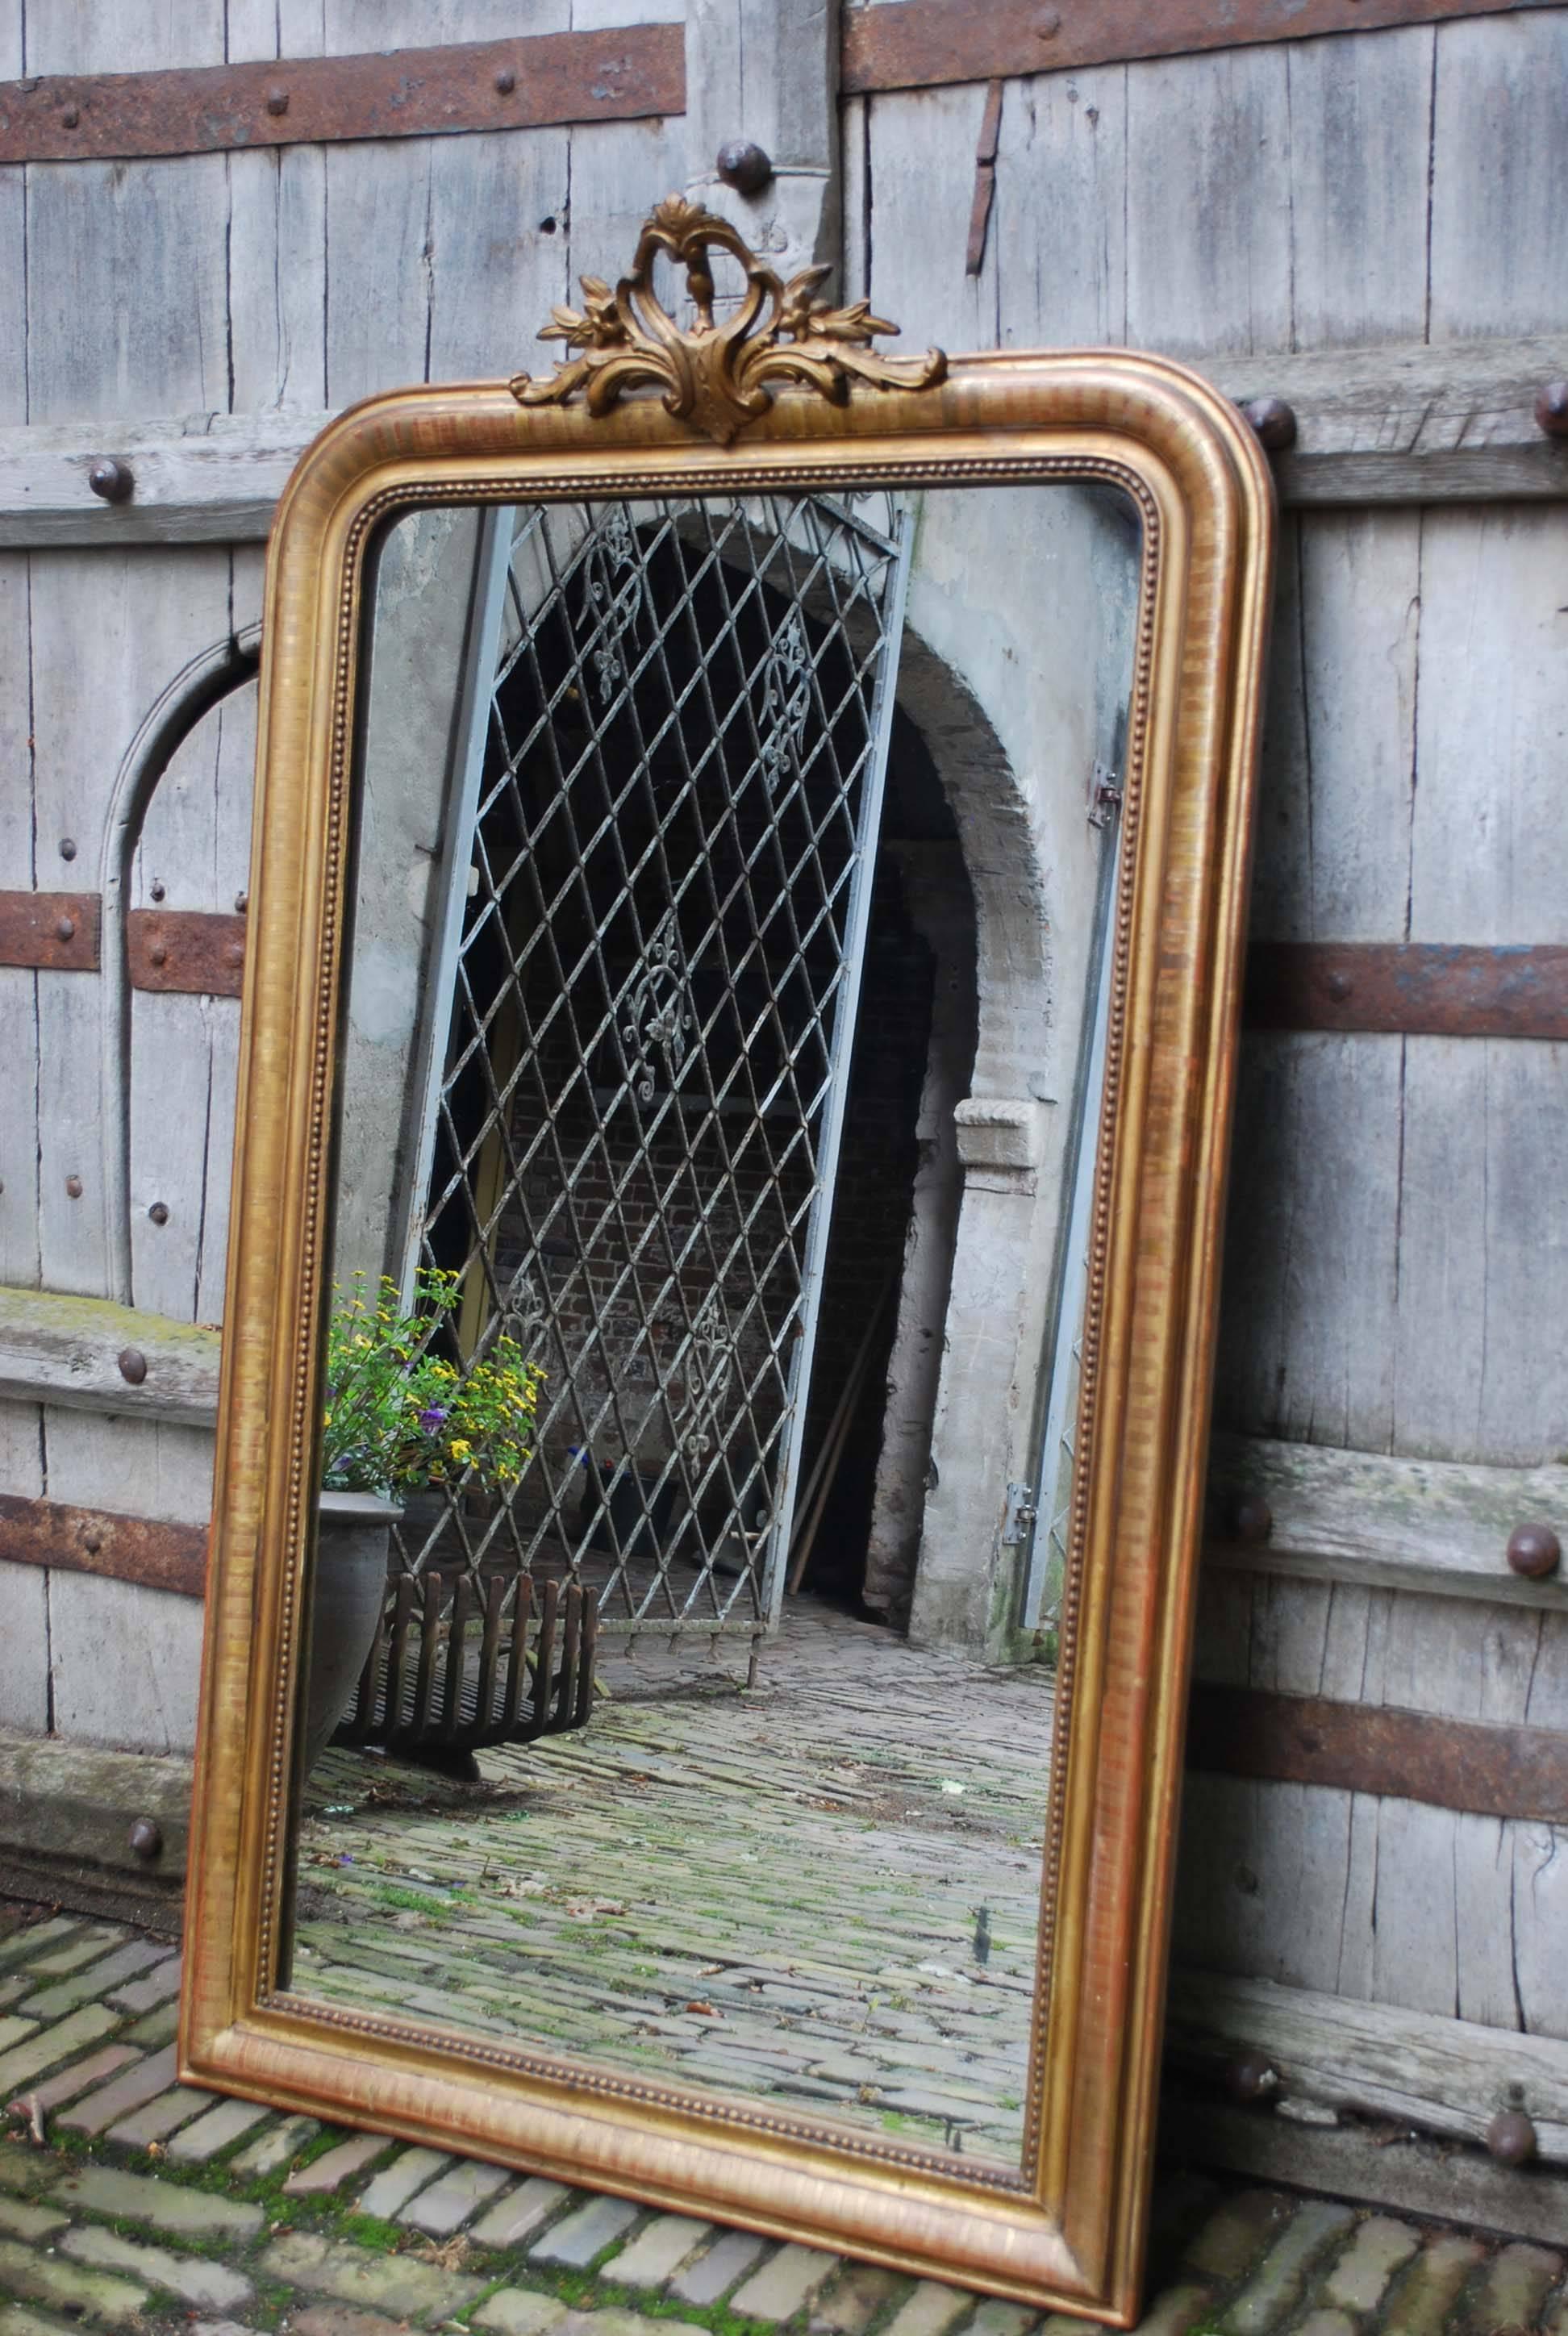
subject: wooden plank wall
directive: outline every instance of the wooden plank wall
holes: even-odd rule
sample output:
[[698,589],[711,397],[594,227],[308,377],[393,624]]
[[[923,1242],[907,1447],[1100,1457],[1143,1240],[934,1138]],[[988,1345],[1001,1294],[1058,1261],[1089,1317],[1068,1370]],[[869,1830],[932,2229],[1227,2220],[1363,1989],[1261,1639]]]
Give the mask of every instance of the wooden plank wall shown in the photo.
[[[1568,219],[1547,191],[1568,78],[1568,11],[1550,11],[1041,77],[1005,86],[990,232],[979,277],[963,274],[982,89],[856,100],[845,132],[857,176],[848,244],[862,287],[914,344],[1129,342],[1192,358],[1560,330],[1568,323]],[[1520,1465],[1556,1458],[1568,1442],[1568,1264],[1559,1169],[1568,1123],[1565,1049],[1545,1043],[1258,1032],[1244,1049],[1216,1421],[1249,1434],[1373,1452]],[[1551,942],[1568,939],[1568,511],[1505,505],[1296,512],[1284,520],[1252,929],[1257,939]],[[1568,2036],[1568,1973],[1550,1943],[1568,1912],[1568,1828],[1475,1816],[1318,1786],[1190,1777],[1176,1952],[1193,1963],[1511,2029]],[[1200,1678],[1458,1716],[1568,1727],[1568,1634],[1559,1615],[1379,1589],[1224,1573],[1209,1582],[1196,1650]]]
[[[1005,85],[989,236],[978,276],[964,271],[984,90],[970,86],[851,101],[844,120],[846,287],[901,322],[907,346],[1130,342],[1213,362],[1252,353],[1506,337],[1568,326],[1568,218],[1553,169],[1568,59],[1568,10],[1544,8],[1484,20],[1040,76]],[[648,202],[687,177],[681,123],[639,122],[131,162],[0,169],[0,423],[102,423],[182,413],[312,413],[407,378],[492,375],[541,359],[532,331],[583,268],[614,272]],[[1360,1450],[1522,1465],[1563,1447],[1568,1260],[1556,1195],[1563,1118],[1562,1048],[1545,1044],[1271,1034],[1248,1042],[1218,1401],[1221,1424],[1255,1435]],[[1560,505],[1298,511],[1285,521],[1253,931],[1271,939],[1568,940],[1563,777],[1568,559]],[[1179,1950],[1194,1962],[1548,2035],[1568,2036],[1568,1979],[1550,1947],[1568,1877],[1561,1832],[1310,1787],[1195,1777],[1190,1793]],[[235,1009],[225,1000],[136,997],[128,1158],[131,1288],[116,1288],[101,1011],[83,977],[0,968],[0,1278],[211,1317],[222,1238]],[[219,545],[0,553],[0,884],[96,887],[123,763],[149,708],[180,669],[256,619],[259,550]],[[1199,1640],[1201,1676],[1468,1715],[1568,1726],[1568,1649],[1556,1614],[1362,1587],[1229,1574],[1212,1585]],[[511,0],[2,0],[0,77],[343,53],[517,31]],[[11,1709],[67,1728],[102,1710],[152,1746],[189,1740],[192,1608],[90,1578],[7,1569],[0,1681]],[[205,1432],[13,1402],[0,1407],[0,1489],[182,1519],[206,1514]],[[156,792],[132,874],[132,900],[229,910],[244,879],[244,694],[204,717]],[[679,14],[678,0],[535,0],[530,32]]]
[[[408,379],[486,377],[546,358],[533,334],[580,270],[616,267],[649,204],[684,179],[679,122],[650,122],[155,160],[0,168],[0,424],[101,423],[109,453],[117,420],[178,414],[317,413]],[[118,1299],[185,1320],[214,1320],[221,1309],[238,1007],[232,999],[131,993],[128,1151],[105,1139],[105,990],[90,976],[0,968],[0,1282]],[[240,635],[259,618],[262,548],[218,546],[0,552],[0,887],[98,891],[113,861],[115,809],[136,786],[126,755],[156,700],[189,663]],[[0,1564],[0,1704],[15,1721],[164,1750],[192,1742],[200,1616],[192,1601],[87,1575]],[[134,71],[493,37],[520,29],[511,0],[3,0],[0,75]],[[12,1401],[0,1407],[0,1490],[181,1522],[207,1520],[211,1438],[206,1429]],[[232,911],[247,880],[254,685],[205,715],[152,793],[125,903]],[[639,0],[531,0],[525,30],[548,33],[680,13]],[[116,1207],[129,1225],[129,1280],[116,1261]]]

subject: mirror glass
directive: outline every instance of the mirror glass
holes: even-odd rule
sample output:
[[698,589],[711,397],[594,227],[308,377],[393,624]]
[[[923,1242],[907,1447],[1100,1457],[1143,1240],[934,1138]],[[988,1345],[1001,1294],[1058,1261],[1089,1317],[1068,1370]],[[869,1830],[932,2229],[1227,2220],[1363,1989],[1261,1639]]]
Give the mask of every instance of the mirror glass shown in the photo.
[[336,1106],[334,1271],[292,1863],[293,1992],[830,2127],[1018,2169],[1029,2096],[1058,1605],[1066,1536],[1117,809],[1142,546],[1133,509],[1110,490],[1059,485],[418,511],[385,529],[370,571],[356,696],[358,774]]

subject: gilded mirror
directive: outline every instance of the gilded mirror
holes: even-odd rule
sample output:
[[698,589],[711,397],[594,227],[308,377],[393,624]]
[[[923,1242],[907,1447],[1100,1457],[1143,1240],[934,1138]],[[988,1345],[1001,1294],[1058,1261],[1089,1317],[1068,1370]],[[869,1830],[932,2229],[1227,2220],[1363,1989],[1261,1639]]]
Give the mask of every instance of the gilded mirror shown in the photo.
[[396,393],[342,416],[303,459],[269,549],[250,950],[181,2058],[190,2078],[1055,2306],[1126,2321],[1135,2305],[1148,2171],[1271,521],[1269,477],[1247,429],[1195,375],[1125,355],[883,357],[881,321],[779,283],[726,226],[673,199],[650,219],[628,278],[556,317],[569,355],[549,380]]

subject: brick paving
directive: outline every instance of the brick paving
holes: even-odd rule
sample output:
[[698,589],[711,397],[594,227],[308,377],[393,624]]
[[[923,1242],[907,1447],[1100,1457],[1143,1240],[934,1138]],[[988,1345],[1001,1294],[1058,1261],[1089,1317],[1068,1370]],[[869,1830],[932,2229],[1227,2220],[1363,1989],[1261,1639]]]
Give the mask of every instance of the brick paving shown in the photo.
[[589,1730],[482,1752],[479,1786],[443,1785],[427,1771],[338,1747],[317,1763],[307,1789],[293,1986],[311,1998],[436,2018],[444,2026],[513,2036],[525,2002],[531,2042],[667,2081],[772,2098],[929,2146],[1018,2162],[1037,1932],[1040,1813],[1048,1803],[1054,1679],[1043,1666],[994,1669],[927,1650],[803,1598],[794,1601],[750,1693],[716,1659],[624,1654],[613,1638],[595,1671],[609,1690]]
[[[0,2103],[15,2103],[0,2148],[0,2336],[69,2336],[84,2329],[138,2336],[1075,2336],[1084,2324],[719,2226],[297,2117],[285,2117],[174,2085],[167,2041],[138,2031],[151,2014],[111,2000],[128,1992],[126,1971],[169,1971],[170,1958],[123,1929],[60,1917],[30,1922],[0,1938],[0,1986],[18,1978],[0,2034]],[[1154,2275],[1144,2336],[1568,2336],[1568,2253],[1318,2198],[1183,2175],[1156,2186]],[[95,1971],[103,1995],[26,2013],[62,1978]]]

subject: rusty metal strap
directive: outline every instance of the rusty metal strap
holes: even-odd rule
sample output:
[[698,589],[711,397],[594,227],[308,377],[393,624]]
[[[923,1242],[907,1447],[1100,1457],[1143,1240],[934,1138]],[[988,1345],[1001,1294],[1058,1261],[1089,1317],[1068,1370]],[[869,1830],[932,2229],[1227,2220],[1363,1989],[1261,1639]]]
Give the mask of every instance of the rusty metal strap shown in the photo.
[[101,900],[97,894],[0,891],[0,966],[96,972],[100,967]]
[[1498,14],[1548,4],[1548,0],[991,0],[986,6],[962,6],[950,0],[881,0],[845,9],[842,23],[842,91],[857,93],[1012,77],[1104,63]]
[[192,1597],[204,1595],[208,1528],[176,1524],[33,1498],[0,1494],[0,1560],[91,1573]]
[[247,919],[241,914],[136,910],[127,914],[127,957],[131,987],[146,991],[239,997],[242,986]]
[[122,73],[33,77],[0,85],[0,162],[151,157],[316,142],[424,136],[680,113],[685,108],[683,27],[677,24],[648,24],[602,31],[551,34],[383,53]]
[[1254,943],[1249,951],[1244,1019],[1255,1028],[1535,1039],[1568,1039],[1568,946],[1483,947],[1443,944]]
[[1568,1731],[1484,1724],[1416,1712],[1202,1683],[1191,1694],[1186,1765],[1219,1774],[1394,1796],[1455,1811],[1497,1817],[1551,1822],[1568,1819]]

